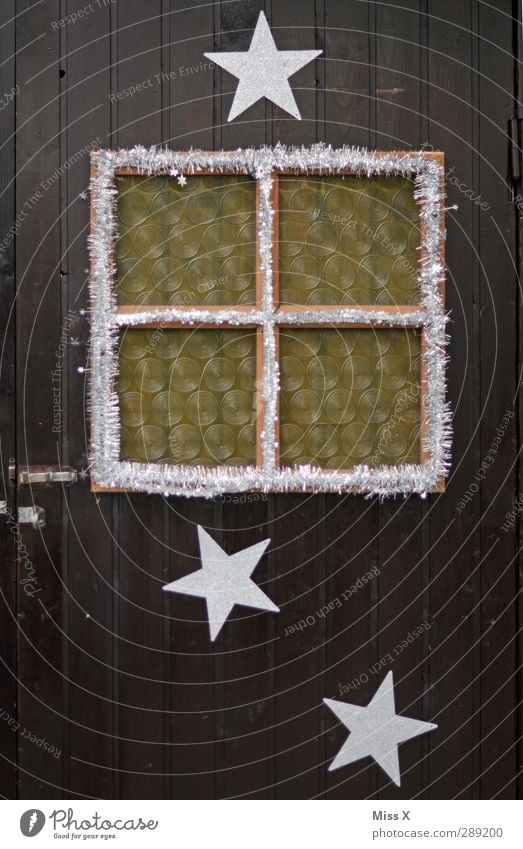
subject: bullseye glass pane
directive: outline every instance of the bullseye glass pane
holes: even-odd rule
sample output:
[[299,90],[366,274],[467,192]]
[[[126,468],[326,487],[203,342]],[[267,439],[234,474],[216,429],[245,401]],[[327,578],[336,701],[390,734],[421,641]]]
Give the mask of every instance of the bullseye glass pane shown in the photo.
[[280,338],[280,369],[281,373],[280,426],[281,465],[293,466],[311,464],[326,469],[348,469],[360,464],[375,466],[420,462],[420,335],[417,330],[331,329],[298,329],[282,328]]
[[419,208],[414,198],[414,182],[402,177],[346,177],[280,176],[279,181],[279,235],[280,299],[282,304],[342,304],[346,306],[363,304],[406,305],[420,302],[417,274],[420,250]]
[[118,302],[122,305],[251,305],[255,303],[256,233],[256,195],[255,180],[247,176],[186,175],[186,185],[180,185],[175,177],[120,176],[116,178],[118,221],[119,230],[115,248]]
[[167,462],[186,465],[216,466],[229,465],[237,466],[254,465],[256,461],[256,332],[251,330],[185,330],[159,328],[155,330],[129,329],[121,332],[118,381],[121,422],[121,459],[146,463]]

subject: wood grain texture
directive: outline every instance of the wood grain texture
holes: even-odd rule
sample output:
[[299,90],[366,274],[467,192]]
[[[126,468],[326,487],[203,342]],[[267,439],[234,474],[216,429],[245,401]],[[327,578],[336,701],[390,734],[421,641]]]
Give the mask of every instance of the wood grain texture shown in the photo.
[[[447,492],[380,503],[359,495],[276,495],[240,502],[90,492],[86,476],[74,489],[18,490],[20,504],[46,507],[47,529],[20,528],[42,592],[32,598],[18,588],[18,719],[25,727],[62,749],[57,759],[20,737],[16,785],[11,737],[0,727],[3,796],[26,798],[374,798],[515,798],[521,794],[517,784],[521,645],[515,645],[522,614],[516,607],[518,520],[501,529],[519,494],[515,462],[519,437],[516,409],[518,349],[515,209],[506,183],[506,123],[514,108],[511,2],[490,5],[444,0],[362,3],[356,0],[218,1],[197,8],[180,0],[133,0],[101,9],[73,27],[53,28],[50,24],[75,8],[72,0],[33,5],[18,0],[16,204],[8,180],[14,173],[9,138],[14,112],[2,111],[0,170],[6,203],[0,212],[2,238],[14,213],[55,173],[17,237],[17,460],[20,465],[67,463],[80,470],[88,467],[85,386],[88,329],[86,281],[89,205],[79,197],[87,185],[88,155],[80,156],[69,169],[59,167],[99,138],[98,147],[162,144],[215,150],[267,143],[357,145],[375,148],[444,151],[448,205],[459,204],[447,217],[447,305],[452,314],[448,377],[454,420],[453,462]],[[439,730],[401,746],[402,786],[398,791],[369,759],[329,774],[326,769],[346,735],[321,704],[324,697],[366,705],[389,670],[394,672],[398,712],[437,723]],[[210,642],[203,600],[162,592],[162,585],[200,567],[197,533],[199,523],[230,553],[269,537],[272,541],[254,577],[282,611],[277,615],[237,607],[215,643]],[[323,49],[323,56],[291,79],[303,120],[298,122],[262,101],[229,124],[227,118],[237,82],[226,72],[205,67],[204,51],[247,50],[260,9],[265,10],[280,49]],[[52,374],[66,316],[72,315],[62,372],[63,414],[61,432],[53,433]],[[0,545],[12,568],[2,574],[3,603],[11,610],[15,571],[3,526]],[[2,448],[12,445],[14,420],[2,410]],[[12,257],[6,253],[0,276],[11,298]],[[14,652],[6,652],[0,674],[9,691]],[[2,360],[0,391],[9,406],[12,388]],[[500,428],[503,432],[492,463],[480,471]],[[426,621],[429,625],[402,651],[393,650]],[[2,640],[13,641],[13,627],[2,616]],[[9,309],[0,307],[0,331],[8,329]],[[8,63],[3,91],[13,85],[13,66]],[[148,79],[153,83],[131,96],[130,88]],[[367,572],[371,576],[355,593],[349,589]],[[478,193],[487,210],[466,195]],[[8,41],[12,25],[0,31]]]

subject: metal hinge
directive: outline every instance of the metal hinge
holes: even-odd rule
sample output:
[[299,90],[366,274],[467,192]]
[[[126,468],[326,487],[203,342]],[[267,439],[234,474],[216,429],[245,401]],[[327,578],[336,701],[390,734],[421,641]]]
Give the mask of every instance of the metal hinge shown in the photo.
[[35,530],[43,530],[46,526],[46,520],[45,509],[35,505],[28,507],[19,507],[17,516],[18,524],[31,524]]
[[32,466],[19,468],[18,473],[12,476],[17,479],[18,485],[23,486],[29,485],[43,487],[48,487],[54,484],[69,484],[76,483],[78,478],[77,471],[70,467],[52,466]]
[[510,169],[512,181],[516,183],[520,182],[522,175],[522,132],[523,118],[519,117],[514,117],[509,122],[510,154]]

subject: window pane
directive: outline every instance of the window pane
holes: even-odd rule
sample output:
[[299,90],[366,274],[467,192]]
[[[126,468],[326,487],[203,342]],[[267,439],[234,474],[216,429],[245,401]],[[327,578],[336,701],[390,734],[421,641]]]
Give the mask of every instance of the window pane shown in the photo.
[[414,198],[414,183],[406,178],[394,177],[302,177],[280,176],[279,181],[279,229],[280,299],[282,304],[409,304],[418,302],[417,271],[420,244],[419,209]]
[[328,469],[348,469],[360,463],[373,466],[420,462],[419,432],[420,420],[420,334],[417,330],[298,329],[282,328],[280,339],[281,394],[280,400],[281,443],[281,465],[311,464]]
[[117,177],[119,237],[116,246],[117,291],[119,304],[196,305],[231,305],[255,303],[256,235],[255,180],[246,176],[189,176],[185,186],[180,186],[176,178],[127,176]]
[[256,405],[255,392],[256,370],[256,330],[184,330],[159,328],[155,330],[128,329],[122,332],[119,356],[119,392],[122,427],[121,459],[142,462],[170,462],[178,464],[213,466],[256,464]]

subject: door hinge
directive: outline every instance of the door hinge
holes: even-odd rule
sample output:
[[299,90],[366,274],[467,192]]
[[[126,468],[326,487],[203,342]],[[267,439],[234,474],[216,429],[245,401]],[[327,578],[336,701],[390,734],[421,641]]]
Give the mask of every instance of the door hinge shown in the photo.
[[27,486],[48,487],[54,484],[69,484],[76,483],[78,478],[77,471],[70,467],[54,466],[31,466],[19,468],[16,478],[19,486]]
[[514,117],[509,122],[510,156],[510,170],[512,181],[516,183],[520,182],[522,175],[522,130],[523,118],[519,117]]

